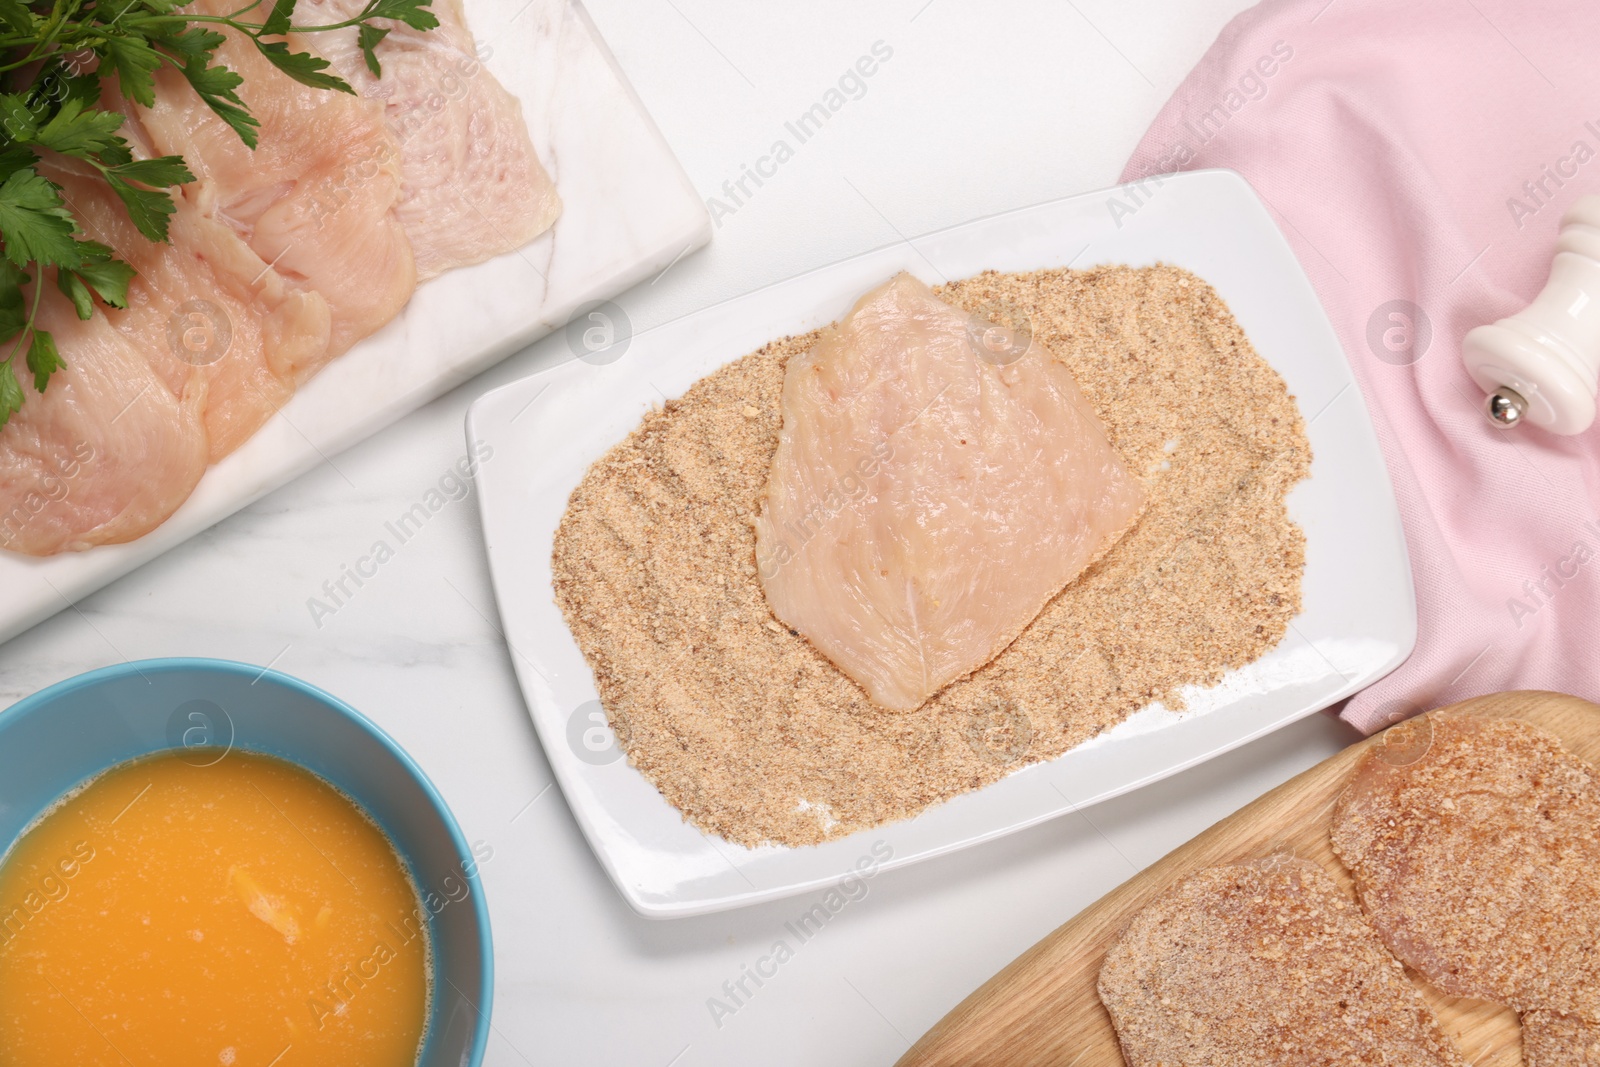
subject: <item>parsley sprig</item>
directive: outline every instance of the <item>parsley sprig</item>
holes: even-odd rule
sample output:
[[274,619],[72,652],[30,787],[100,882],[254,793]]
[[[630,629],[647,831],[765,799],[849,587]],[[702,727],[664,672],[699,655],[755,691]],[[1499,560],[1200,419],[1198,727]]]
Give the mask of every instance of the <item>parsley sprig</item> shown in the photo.
[[59,185],[39,172],[47,152],[69,157],[108,184],[141,234],[151,241],[166,241],[174,203],[169,189],[195,179],[180,155],[136,159],[121,131],[124,115],[100,106],[102,82],[112,78],[123,96],[147,107],[155,104],[156,72],[166,65],[178,71],[206,104],[253,150],[260,125],[238,93],[243,77],[215,59],[226,27],[243,35],[278,71],[311,88],[353,93],[351,86],[330,72],[327,59],[291,49],[286,35],[356,27],[366,65],[375,77],[382,74],[375,48],[392,29],[373,20],[385,20],[425,31],[439,25],[428,0],[369,0],[355,17],[322,25],[293,24],[296,0],[273,0],[263,22],[245,19],[268,0],[257,0],[225,16],[183,12],[173,0],[0,0],[0,428],[19,410],[27,397],[24,376],[40,394],[64,360],[49,332],[35,326],[43,284],[34,287],[30,298],[22,287],[54,267],[57,285],[82,320],[90,319],[99,303],[125,309],[134,270],[109,248],[86,237]]

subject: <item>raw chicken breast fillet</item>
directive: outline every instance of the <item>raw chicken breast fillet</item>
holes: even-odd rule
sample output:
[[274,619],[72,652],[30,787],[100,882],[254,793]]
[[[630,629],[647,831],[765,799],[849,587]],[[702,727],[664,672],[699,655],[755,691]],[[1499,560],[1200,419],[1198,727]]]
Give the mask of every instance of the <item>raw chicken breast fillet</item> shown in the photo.
[[1040,610],[1129,527],[1143,506],[1143,487],[1125,467],[1066,366],[1035,339],[1022,356],[1000,366],[979,341],[992,326],[939,300],[925,284],[903,273],[862,297],[846,318],[786,369],[781,435],[755,528],[760,577],[775,616],[801,633],[885,709],[912,711],[941,688],[983,666],[1015,639]]
[[175,397],[136,345],[114,328],[102,312],[86,320],[78,319],[69,301],[59,293],[51,271],[43,283],[37,326],[51,332],[67,364],[52,376],[42,396],[26,381],[27,400],[0,432],[0,547],[35,556],[133,540],[160,525],[190,494],[207,466],[207,439],[201,415],[202,387]]
[[[385,19],[374,23],[392,30],[374,49],[381,63],[382,79],[373,78],[359,49],[355,29],[296,36],[293,47],[324,55],[334,71],[365,97],[382,103],[389,126],[399,145],[400,201],[397,212],[414,249],[419,278],[425,279],[520,248],[551,227],[562,210],[555,185],[538,158],[517,100],[483,66],[459,0],[435,0],[430,8],[441,24],[425,33]],[[326,24],[350,19],[361,12],[366,0],[301,0],[296,9],[297,22]]]
[[[329,342],[329,310],[320,294],[293,288],[228,226],[203,215],[194,204],[178,196],[169,225],[170,243],[150,242],[136,230],[121,202],[99,176],[76,173],[73,161],[56,157],[41,172],[61,185],[88,237],[110,246],[138,272],[129,287],[129,306],[124,310],[97,308],[147,359],[175,397],[198,389],[212,463],[226,456],[258,430],[293,394],[301,375],[324,362]],[[62,349],[69,363],[74,354]]]
[[[216,58],[245,78],[238,92],[261,125],[254,151],[192,90],[181,73],[165,66],[157,73],[155,106],[134,108],[154,152],[181,154],[197,178],[178,191],[202,216],[228,226],[292,288],[313,292],[325,299],[330,314],[329,343],[318,359],[298,367],[297,383],[303,383],[326,362],[389,322],[408,301],[418,280],[411,246],[395,211],[400,187],[398,148],[378,103],[339,92],[305,87],[283,74],[231,29]],[[237,8],[231,0],[199,0],[196,13],[222,14]]]

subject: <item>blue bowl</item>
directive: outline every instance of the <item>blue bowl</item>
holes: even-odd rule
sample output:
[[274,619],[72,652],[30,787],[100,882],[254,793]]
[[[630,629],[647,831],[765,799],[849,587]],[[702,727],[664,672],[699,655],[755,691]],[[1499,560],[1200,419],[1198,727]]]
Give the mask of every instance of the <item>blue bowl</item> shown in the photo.
[[161,659],[135,662],[94,671],[51,686],[0,713],[0,856],[7,852],[23,830],[65,792],[117,764],[159,751],[188,748],[193,759],[209,761],[227,747],[277,756],[309,770],[349,794],[380,825],[409,867],[428,913],[433,952],[432,1003],[419,1067],[478,1067],[485,1053],[492,996],[492,947],[488,913],[475,858],[447,806],[422,771],[397,744],[360,713],[325,692],[281,673],[235,662],[203,659]]

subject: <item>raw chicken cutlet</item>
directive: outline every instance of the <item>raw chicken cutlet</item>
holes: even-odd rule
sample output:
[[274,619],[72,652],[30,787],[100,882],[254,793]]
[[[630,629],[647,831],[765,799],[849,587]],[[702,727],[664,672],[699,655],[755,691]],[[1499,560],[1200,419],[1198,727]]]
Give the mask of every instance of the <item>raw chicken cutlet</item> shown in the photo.
[[1109,951],[1099,976],[1099,995],[1113,1020],[1128,1067],[1347,1067],[1352,1064],[1466,1066],[1466,1062],[1445,1037],[1431,1011],[1356,907],[1316,863],[1280,857],[1202,870],[1144,908]]
[[1538,1010],[1521,1015],[1524,1067],[1600,1067],[1600,1024],[1553,1012]]
[[903,272],[869,293],[803,357],[789,362],[783,387],[783,424],[755,531],[761,580],[776,617],[803,635],[885,709],[912,711],[941,688],[983,666],[1015,639],[1045,605],[1122,535],[1142,509],[1145,491],[1107,440],[1105,429],[1063,362],[1036,340],[1008,336],[1016,351],[985,349],[983,335],[1003,328],[944,303],[922,282]]
[[120,200],[98,176],[72,172],[72,160],[55,159],[42,172],[61,186],[87,236],[111,247],[138,272],[129,287],[127,309],[102,312],[114,328],[143,353],[175,397],[197,389],[203,411],[210,463],[220,460],[248,439],[290,398],[307,368],[322,365],[329,342],[329,310],[320,294],[291,287],[229,227],[202,214],[194,204],[179,197],[169,224],[170,243],[151,242],[137,231]]
[[[51,332],[61,352],[70,354],[43,394],[34,394],[0,431],[0,547],[36,556],[130,541],[158,526],[189,496],[207,466],[207,441],[201,410],[203,389],[191,389],[175,397],[136,344],[113,327],[103,313],[82,321],[57,289],[52,270],[41,283],[37,328]],[[26,286],[25,299],[32,301],[32,286]]]
[[[397,146],[385,123],[381,104],[343,93],[305,87],[283,74],[231,29],[217,52],[217,61],[245,77],[239,92],[260,125],[254,151],[192,90],[181,72],[165,66],[157,72],[155,106],[133,108],[155,154],[182,154],[196,179],[176,191],[204,217],[227,225],[292,288],[314,292],[326,300],[330,318],[328,344],[317,360],[297,366],[297,384],[303,383],[325,363],[395,318],[412,294],[418,277],[411,246],[396,212],[400,186]],[[237,7],[229,0],[199,0],[196,13],[223,14]],[[327,186],[340,192],[332,207],[317,194]]]
[[1365,757],[1336,805],[1332,830],[1333,847],[1354,878],[1363,906],[1394,953],[1447,994],[1497,1001],[1524,1012],[1542,1008],[1600,1021],[1600,807],[1591,766],[1565,749],[1556,737],[1525,721],[1436,712],[1391,728],[1384,741]]
[[[429,7],[441,24],[425,33],[389,20],[373,20],[391,32],[374,48],[383,72],[381,79],[373,77],[360,50],[355,29],[295,36],[293,46],[318,52],[330,61],[333,70],[366,98],[379,102],[398,147],[401,185],[397,212],[413,249],[420,280],[520,248],[551,227],[562,210],[553,180],[538,159],[518,102],[483,66],[459,0],[437,0]],[[363,10],[366,0],[303,0],[297,6],[297,21],[328,25],[354,17]],[[319,195],[337,199],[339,189],[319,190]]]

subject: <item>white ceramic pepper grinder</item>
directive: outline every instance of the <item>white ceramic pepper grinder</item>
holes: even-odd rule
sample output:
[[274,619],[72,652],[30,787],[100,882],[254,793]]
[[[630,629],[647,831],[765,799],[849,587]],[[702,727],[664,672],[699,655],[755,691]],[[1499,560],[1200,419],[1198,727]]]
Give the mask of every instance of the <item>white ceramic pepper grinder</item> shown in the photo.
[[1531,305],[1517,314],[1468,332],[1462,345],[1466,368],[1479,387],[1489,392],[1485,409],[1492,424],[1507,429],[1526,421],[1556,434],[1574,435],[1590,428],[1596,417],[1597,380],[1600,376],[1600,195],[1586,195],[1575,202],[1564,215],[1549,281]]

